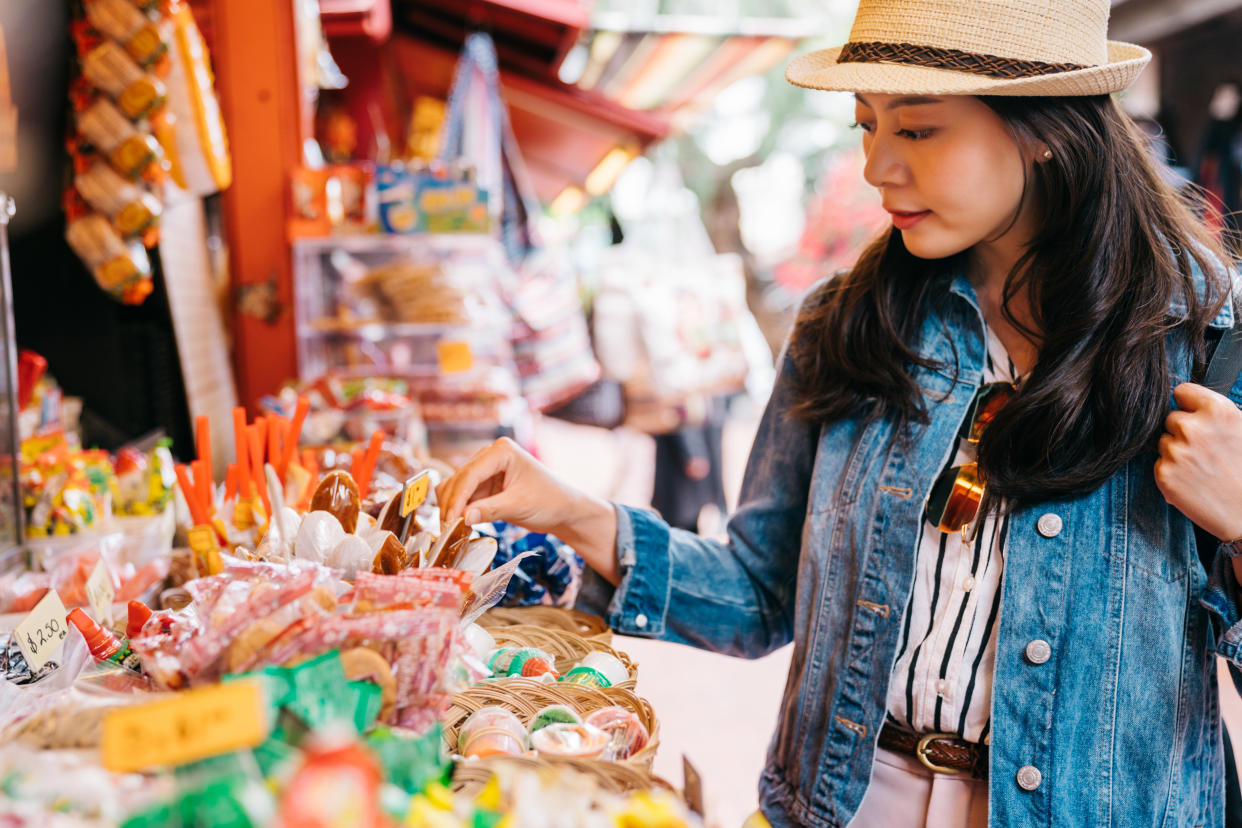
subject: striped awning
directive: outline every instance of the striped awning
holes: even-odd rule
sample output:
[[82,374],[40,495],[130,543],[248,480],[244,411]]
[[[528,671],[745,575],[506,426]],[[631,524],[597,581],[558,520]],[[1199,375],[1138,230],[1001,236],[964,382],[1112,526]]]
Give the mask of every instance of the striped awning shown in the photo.
[[597,15],[561,68],[561,77],[585,91],[594,91],[624,107],[636,110],[661,110],[682,115],[674,120],[684,122],[686,111],[694,112],[709,104],[718,92],[740,79],[765,72],[787,59],[806,32],[815,30],[804,21],[785,19],[752,19],[723,24],[712,18],[662,16],[638,28],[628,27],[625,16]]

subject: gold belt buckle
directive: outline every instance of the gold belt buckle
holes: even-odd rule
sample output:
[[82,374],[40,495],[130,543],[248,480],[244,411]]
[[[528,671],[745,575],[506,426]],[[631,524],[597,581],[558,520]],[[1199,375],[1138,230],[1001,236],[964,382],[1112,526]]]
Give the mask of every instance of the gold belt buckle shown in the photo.
[[930,743],[940,739],[950,739],[957,738],[954,734],[933,732],[923,735],[919,740],[915,748],[915,755],[919,762],[931,771],[942,774],[955,775],[963,773],[963,770],[940,765],[932,761],[927,754]]

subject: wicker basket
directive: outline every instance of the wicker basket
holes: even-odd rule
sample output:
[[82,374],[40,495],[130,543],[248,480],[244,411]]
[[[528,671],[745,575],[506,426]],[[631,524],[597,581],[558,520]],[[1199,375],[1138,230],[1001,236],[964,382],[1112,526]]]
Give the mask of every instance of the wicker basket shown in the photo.
[[659,744],[659,723],[649,702],[624,689],[617,687],[599,689],[587,686],[563,683],[547,684],[524,678],[514,678],[496,682],[485,682],[453,696],[449,709],[441,718],[445,739],[451,750],[456,753],[460,728],[471,714],[484,707],[498,705],[516,714],[527,727],[537,712],[550,705],[563,704],[575,709],[584,717],[597,710],[612,706],[620,706],[635,713],[648,731],[650,739],[644,748],[622,762],[649,773]]
[[603,618],[580,610],[543,606],[514,608],[495,608],[488,611],[481,616],[478,623],[489,630],[499,627],[514,625],[538,626],[547,629],[559,629],[574,633],[585,638],[602,640],[606,644],[611,643],[612,632]]
[[487,783],[496,771],[505,767],[536,770],[570,771],[587,776],[601,790],[614,794],[623,794],[635,791],[656,789],[675,790],[668,782],[626,763],[551,757],[491,757],[484,759],[455,762],[451,783],[452,791],[470,796],[476,795]]
[[590,652],[604,652],[617,658],[627,669],[631,680],[616,685],[621,688],[634,691],[638,676],[638,665],[625,653],[617,650],[601,640],[584,638],[578,634],[557,628],[551,628],[522,624],[489,628],[490,632],[500,647],[509,646],[534,647],[543,650],[554,657],[557,671],[563,674],[579,664]]

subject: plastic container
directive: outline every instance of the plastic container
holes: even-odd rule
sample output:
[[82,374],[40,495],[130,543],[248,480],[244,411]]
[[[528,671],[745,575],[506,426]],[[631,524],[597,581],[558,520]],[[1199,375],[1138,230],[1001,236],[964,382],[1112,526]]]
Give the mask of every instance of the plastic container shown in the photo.
[[556,678],[558,674],[554,668],[555,658],[545,651],[531,647],[506,647],[495,650],[488,662],[488,666],[496,676],[519,676],[537,679],[546,675]]
[[521,756],[527,749],[527,730],[515,714],[505,709],[493,706],[482,709],[471,715],[462,726],[459,738],[458,750],[463,756],[479,758],[498,755]]
[[598,728],[584,723],[553,723],[531,734],[532,747],[541,755],[581,759],[599,758],[608,747],[611,741],[611,736]]
[[623,663],[613,655],[599,651],[588,654],[579,665],[570,670],[560,681],[564,682],[604,688],[611,687],[626,681],[629,677],[628,671]]
[[609,734],[610,742],[600,758],[616,761],[626,759],[644,748],[650,737],[647,729],[634,712],[618,706],[599,709],[586,718],[585,722]]

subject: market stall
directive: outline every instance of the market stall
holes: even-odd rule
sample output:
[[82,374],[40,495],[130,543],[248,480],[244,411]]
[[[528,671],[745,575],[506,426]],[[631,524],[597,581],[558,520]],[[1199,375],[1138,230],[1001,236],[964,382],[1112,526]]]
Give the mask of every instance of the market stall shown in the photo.
[[[5,463],[0,505],[0,815],[16,826],[699,826],[701,806],[651,771],[661,738],[660,712],[642,697],[638,663],[615,644],[604,620],[572,610],[584,564],[561,540],[504,523],[442,524],[434,488],[479,447],[505,435],[529,443],[532,418],[588,389],[600,376],[573,273],[538,236],[539,202],[605,189],[637,151],[670,131],[688,87],[717,89],[738,75],[715,53],[730,37],[709,32],[680,58],[669,32],[616,35],[657,46],[688,78],[658,94],[616,85],[620,56],[599,51],[586,8],[574,2],[244,4],[84,0],[70,4],[72,45],[63,241],[107,301],[168,316],[177,348],[136,348],[139,358],[175,365],[178,383],[141,369],[179,408],[159,430],[95,446],[82,422],[95,414],[56,380],[63,362],[16,348],[11,325],[0,326],[9,394],[0,415]],[[358,59],[361,44],[383,44],[385,66],[411,81],[397,125]],[[555,77],[572,50],[609,62],[610,95]],[[753,35],[729,54],[768,44],[745,71],[779,59],[793,38]],[[0,83],[0,167],[9,160],[7,83]],[[353,96],[330,97],[341,66],[352,76]],[[227,355],[231,344],[239,394],[234,394]],[[9,200],[0,192],[0,242]]]

